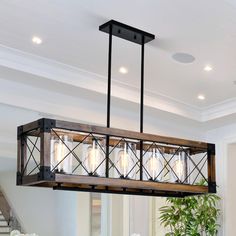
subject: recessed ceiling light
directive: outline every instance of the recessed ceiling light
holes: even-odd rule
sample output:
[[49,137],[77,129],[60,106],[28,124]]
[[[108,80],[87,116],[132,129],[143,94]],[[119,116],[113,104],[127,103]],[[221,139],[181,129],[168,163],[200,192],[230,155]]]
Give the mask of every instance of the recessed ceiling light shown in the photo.
[[199,100],[205,100],[205,96],[203,94],[199,94],[198,97]]
[[204,70],[208,72],[213,70],[213,69],[210,65],[206,65],[204,68]]
[[119,70],[119,72],[123,74],[127,74],[128,73],[128,69],[125,67],[120,67]]
[[42,39],[36,36],[35,35],[32,39],[32,41],[34,44],[38,44],[38,45],[42,43]]

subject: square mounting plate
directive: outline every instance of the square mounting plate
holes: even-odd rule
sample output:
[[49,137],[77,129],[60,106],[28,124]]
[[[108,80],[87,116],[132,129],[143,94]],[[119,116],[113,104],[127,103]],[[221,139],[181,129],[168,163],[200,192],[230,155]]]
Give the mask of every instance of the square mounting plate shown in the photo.
[[100,26],[99,29],[101,31],[109,34],[110,28],[111,26],[112,28],[112,35],[116,36],[123,39],[142,45],[142,37],[144,37],[144,44],[149,42],[155,39],[155,35],[149,33],[141,30],[122,23],[118,22],[114,20],[111,20],[106,23]]

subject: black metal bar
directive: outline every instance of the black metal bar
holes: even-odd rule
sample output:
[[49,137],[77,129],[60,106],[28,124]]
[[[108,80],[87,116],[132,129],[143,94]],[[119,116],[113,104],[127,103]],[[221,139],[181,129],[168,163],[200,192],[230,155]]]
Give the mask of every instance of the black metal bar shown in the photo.
[[[166,163],[165,164],[161,171],[159,173],[154,180],[155,182],[164,170],[165,168],[167,171],[172,171],[175,176],[176,177],[178,182],[181,182],[178,176],[173,169],[170,164],[171,160],[173,159],[180,149],[180,147],[178,147],[178,148],[172,156],[167,162],[167,160],[162,152],[160,152],[162,157]],[[167,168],[167,166],[169,166],[170,170],[169,170]]]
[[[168,191],[163,191],[157,192],[159,191],[146,192],[142,190],[134,192],[135,191],[131,191],[124,189],[119,191],[107,189],[99,189],[95,187],[97,186],[91,186],[91,188],[75,187],[71,187],[63,186],[57,185],[59,186],[53,186],[53,190],[62,190],[69,191],[88,192],[104,193],[113,194],[131,195],[150,196],[156,196],[160,197],[160,196],[164,197],[168,196],[182,198],[186,196],[190,196],[194,194],[186,192]],[[195,195],[197,194],[195,193],[194,193]]]
[[194,166],[198,171],[199,173],[207,183],[209,183],[209,179],[208,181],[202,172],[198,167],[191,157],[186,151],[183,147],[182,149],[185,153],[186,154],[188,159],[191,161]]
[[208,170],[208,192],[211,193],[216,193],[217,191],[217,186],[215,180],[215,163],[214,165],[215,159],[215,145],[210,143],[206,146],[208,146],[207,150],[207,154]]
[[[145,43],[144,41],[145,39],[143,34],[142,36],[141,53],[141,84],[140,91],[141,89],[140,96],[140,133],[143,133],[143,121],[144,103],[144,47]],[[140,180],[143,180],[143,141],[140,141]]]
[[63,144],[67,149],[69,152],[61,161],[57,163],[57,165],[51,170],[54,171],[57,167],[60,163],[61,163],[66,159],[68,155],[72,154],[77,161],[79,162],[82,167],[87,173],[89,176],[89,173],[85,166],[84,167],[83,163],[78,156],[74,151],[86,138],[90,136],[90,134],[89,134],[71,150],[68,146],[58,134],[53,128],[52,130],[53,132],[57,137]]
[[37,168],[40,170],[40,163],[35,167],[27,174],[28,176],[32,174]]
[[143,133],[143,121],[144,105],[144,36],[142,36],[141,54],[141,84],[140,91],[141,89],[140,94],[140,133]]
[[[194,167],[187,176],[183,182],[185,182],[189,179],[187,178],[190,178],[193,172],[195,171],[196,167]],[[199,166],[204,159],[205,157],[206,159],[207,154],[207,152],[201,159],[198,163],[197,166]],[[198,177],[200,173],[198,171],[198,173],[194,181],[193,180],[193,185],[195,181]],[[201,169],[200,167],[200,170],[202,170],[204,166],[204,164]],[[205,163],[207,160],[207,159],[203,162]],[[186,173],[188,173],[187,171]]]
[[27,143],[27,139],[29,139],[28,137],[25,141],[26,148],[28,149],[28,150],[30,154],[30,155],[24,168],[22,175],[24,175],[27,167],[31,158],[31,156],[34,161],[37,167],[38,166],[39,166],[33,154],[35,148],[37,144],[39,137],[37,137],[35,143],[33,145],[32,151],[30,148],[28,144]]
[[[201,173],[198,173],[191,185],[194,185],[197,179],[200,174]],[[201,172],[203,168],[207,162],[207,159],[206,159],[203,164],[201,168],[200,167]],[[209,185],[209,184],[208,183],[208,185]]]
[[155,35],[149,33],[144,31],[122,23],[114,20],[111,20],[107,22],[99,27],[100,32],[101,31],[109,34],[110,31],[109,26],[112,25],[113,27],[113,33],[112,31],[113,36],[119,37],[119,38],[130,41],[131,42],[136,43],[141,45],[142,43],[142,36],[144,36],[145,42],[146,43],[147,43],[155,39]]
[[143,180],[143,141],[140,141],[140,180]]
[[109,39],[109,43],[108,58],[108,79],[107,96],[107,128],[111,127],[110,126],[110,111],[111,95],[111,72],[112,56],[112,25],[110,25]]
[[36,150],[40,153],[40,149],[36,146],[35,145],[31,140],[31,139],[27,137],[27,140],[31,142],[30,143],[34,146]]
[[26,164],[25,161],[27,157],[27,156],[25,152],[25,146],[27,142],[27,136],[22,135],[21,138],[21,152],[20,156],[21,160],[20,159],[21,165],[21,174],[23,177],[26,167],[27,169],[28,161]]
[[[111,74],[112,56],[112,25],[110,25],[109,28],[109,42],[108,59],[108,79],[107,96],[107,128],[110,128],[110,116],[111,92]],[[109,140],[110,138],[107,134],[106,139],[106,177],[109,177]]]

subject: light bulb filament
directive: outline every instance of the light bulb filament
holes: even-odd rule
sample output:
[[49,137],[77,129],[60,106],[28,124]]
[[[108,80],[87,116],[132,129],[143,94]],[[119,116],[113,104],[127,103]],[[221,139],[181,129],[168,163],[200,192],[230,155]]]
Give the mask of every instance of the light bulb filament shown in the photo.
[[88,166],[91,173],[94,173],[96,170],[98,166],[99,161],[98,158],[99,160],[99,155],[100,153],[95,140],[93,140],[92,148],[90,150],[88,156]]
[[53,139],[51,141],[51,146],[52,150],[51,157],[51,163],[53,169],[54,167],[57,171],[62,172],[71,173],[72,171],[72,155],[70,152],[71,148],[72,150],[73,141],[67,135],[63,135],[58,139],[57,140]]
[[120,164],[121,173],[125,178],[127,174],[128,174],[129,162],[130,157],[128,153],[128,148],[126,143],[124,144],[124,148],[121,152],[120,150],[120,156],[119,160]]

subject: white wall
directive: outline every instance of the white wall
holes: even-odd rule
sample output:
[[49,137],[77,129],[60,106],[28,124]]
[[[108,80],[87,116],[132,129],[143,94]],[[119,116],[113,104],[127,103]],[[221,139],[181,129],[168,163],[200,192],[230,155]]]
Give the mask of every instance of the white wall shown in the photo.
[[56,211],[55,192],[52,190],[35,188],[27,187],[16,187],[16,181],[15,172],[4,172],[0,174],[0,184],[2,189],[14,211],[15,211],[23,227],[27,232],[32,233],[36,233],[41,236],[52,235],[56,235],[56,229],[55,225],[56,215]]
[[236,165],[236,143],[232,144],[229,144],[228,147],[227,165],[227,169],[226,180],[227,178],[226,188],[225,203],[225,234],[229,236],[234,236],[235,234],[235,224],[236,222],[235,218],[236,204],[235,198],[236,200],[236,189],[235,185],[236,173],[235,169]]
[[149,225],[149,236],[161,236],[165,235],[166,232],[167,234],[167,230],[161,225],[159,217],[160,217],[160,215],[159,208],[167,203],[165,198],[160,198],[152,197],[154,198],[149,198],[149,220],[150,218]]
[[236,124],[231,124],[207,132],[206,137],[210,142],[214,142],[216,145],[216,166],[217,186],[218,184],[217,193],[222,197],[221,204],[222,213],[221,215],[220,222],[221,228],[219,234],[221,236],[235,236],[235,231],[234,226],[236,222],[234,214],[236,211],[235,199],[232,198],[236,192],[236,187],[234,182],[236,175],[235,169],[234,168],[234,164],[236,164],[236,150],[235,146],[236,142]]
[[56,217],[56,221],[54,227],[56,230],[56,236],[65,236],[69,235],[73,236],[82,235],[89,235],[90,227],[90,198],[89,193],[80,193],[68,191],[55,191],[54,196],[55,194],[55,208],[51,210],[55,211]]
[[144,236],[149,234],[149,223],[151,219],[149,217],[149,200],[152,199],[147,197],[141,196],[130,196],[130,235],[135,234],[139,234],[140,236]]
[[16,186],[15,181],[16,181],[15,172],[10,171],[0,173],[0,185],[10,204],[17,216],[25,231],[29,233],[36,233],[41,236],[65,236],[69,235],[73,236],[80,235],[89,235],[90,227],[90,208],[89,193],[81,193],[66,191],[53,191],[52,189],[31,187],[26,187]]

